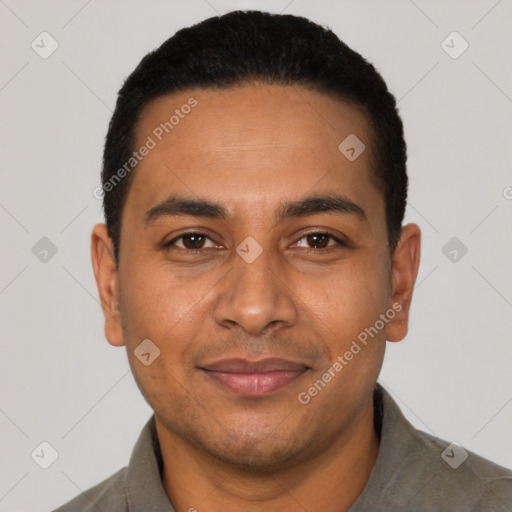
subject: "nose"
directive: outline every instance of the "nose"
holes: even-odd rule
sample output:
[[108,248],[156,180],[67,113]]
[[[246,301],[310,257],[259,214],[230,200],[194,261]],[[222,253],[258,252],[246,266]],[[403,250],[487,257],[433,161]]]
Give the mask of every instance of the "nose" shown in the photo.
[[287,283],[287,278],[282,267],[280,272],[277,256],[273,256],[269,251],[264,249],[260,255],[250,263],[237,253],[233,255],[233,266],[223,280],[215,306],[215,319],[219,325],[233,329],[238,326],[251,335],[259,336],[279,327],[289,327],[297,322],[297,310],[292,289]]

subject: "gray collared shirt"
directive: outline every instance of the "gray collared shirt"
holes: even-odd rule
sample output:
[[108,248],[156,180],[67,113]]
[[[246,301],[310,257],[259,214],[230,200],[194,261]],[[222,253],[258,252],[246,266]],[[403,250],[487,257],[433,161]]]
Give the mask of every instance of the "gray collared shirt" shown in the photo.
[[[512,512],[512,471],[453,445],[449,448],[450,443],[418,430],[409,423],[387,391],[377,382],[374,395],[375,427],[381,438],[376,463],[364,490],[348,512],[422,512],[461,511]],[[162,458],[153,415],[145,425],[135,445],[128,466],[121,469],[107,479],[81,494],[54,512],[175,512],[166,494],[161,480]]]

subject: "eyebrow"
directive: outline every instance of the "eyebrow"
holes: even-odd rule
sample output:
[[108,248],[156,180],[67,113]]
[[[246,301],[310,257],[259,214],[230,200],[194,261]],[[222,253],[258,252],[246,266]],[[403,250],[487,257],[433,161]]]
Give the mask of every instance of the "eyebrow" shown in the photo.
[[[367,222],[367,217],[364,209],[345,196],[334,194],[310,196],[300,200],[280,204],[277,209],[276,220],[282,222],[289,218],[299,218],[321,213],[351,215],[362,221]],[[229,218],[229,214],[226,208],[219,203],[209,200],[192,198],[175,195],[171,195],[166,199],[148,210],[145,215],[144,222],[146,228],[162,217],[177,216],[191,216],[225,220]]]

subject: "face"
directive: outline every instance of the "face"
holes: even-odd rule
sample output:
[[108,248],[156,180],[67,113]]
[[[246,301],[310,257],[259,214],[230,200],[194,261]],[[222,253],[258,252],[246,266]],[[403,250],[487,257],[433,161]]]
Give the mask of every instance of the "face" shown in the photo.
[[[388,246],[383,196],[371,179],[371,144],[367,121],[359,110],[327,96],[297,87],[270,85],[250,85],[222,90],[193,90],[160,98],[147,105],[137,129],[137,147],[154,145],[137,165],[123,211],[119,271],[113,271],[108,235],[98,227],[95,249],[104,240],[103,263],[96,257],[95,271],[107,305],[106,334],[111,345],[125,345],[136,383],[155,413],[159,429],[225,462],[265,468],[309,456],[344,432],[368,401],[381,367],[386,339],[400,339],[400,315],[393,304],[409,302],[393,283],[393,265]],[[367,148],[354,160],[337,148],[353,133]],[[171,128],[163,124],[176,112]]]

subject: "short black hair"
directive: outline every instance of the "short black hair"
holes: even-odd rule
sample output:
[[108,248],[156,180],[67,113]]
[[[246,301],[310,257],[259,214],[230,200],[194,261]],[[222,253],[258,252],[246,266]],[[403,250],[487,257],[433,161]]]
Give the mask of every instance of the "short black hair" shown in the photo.
[[362,109],[369,123],[371,132],[372,178],[384,195],[389,248],[392,255],[400,237],[407,198],[406,147],[403,132],[403,125],[398,113],[394,96],[389,92],[385,82],[374,66],[340,40],[333,32],[303,17],[273,14],[259,11],[233,11],[223,15],[210,18],[192,26],[180,30],[155,50],[147,54],[125,81],[120,90],[105,142],[102,174],[103,204],[106,225],[113,244],[116,267],[119,262],[121,219],[133,172],[126,173],[126,163],[133,157],[137,124],[149,102],[164,95],[181,92],[194,88],[221,88],[254,83],[297,85],[323,93]]

